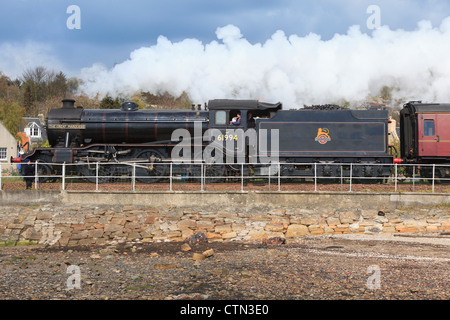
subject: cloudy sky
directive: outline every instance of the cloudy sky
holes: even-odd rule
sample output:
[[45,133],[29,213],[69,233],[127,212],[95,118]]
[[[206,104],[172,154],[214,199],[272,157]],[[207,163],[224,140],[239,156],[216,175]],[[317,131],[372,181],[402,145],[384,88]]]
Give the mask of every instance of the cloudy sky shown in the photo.
[[[124,79],[125,66],[140,68],[127,63],[137,59],[141,61],[158,54],[172,55],[172,60],[164,62],[173,64],[177,60],[175,56],[183,55],[183,50],[201,50],[201,60],[210,59],[211,63],[218,62],[207,49],[217,44],[216,52],[227,50],[231,51],[231,40],[245,40],[246,48],[253,50],[269,47],[269,41],[278,39],[281,48],[285,42],[293,46],[295,41],[303,42],[314,34],[317,46],[332,46],[342,51],[343,43],[337,43],[339,37],[367,39],[372,50],[384,39],[389,38],[391,42],[423,30],[418,39],[422,39],[424,30],[435,30],[435,36],[445,40],[447,28],[446,18],[450,16],[450,2],[446,0],[318,0],[311,1],[283,0],[73,0],[0,0],[0,71],[12,78],[19,77],[26,69],[41,65],[57,71],[62,70],[69,76],[80,76],[89,78],[93,82],[102,80],[93,78],[97,73],[109,78],[119,75]],[[292,77],[278,65],[276,71],[268,67],[276,79],[288,78],[292,82]],[[366,12],[372,4],[379,7],[379,20],[370,20],[374,12]],[[377,30],[368,27],[368,20],[378,23],[385,34],[376,34]],[[146,80],[138,84],[125,82],[120,85],[142,89],[142,83],[153,86]],[[197,92],[200,99],[206,98],[199,88],[187,88]],[[254,96],[259,89],[251,88],[245,94]],[[69,29],[69,24],[79,23],[76,29]],[[74,5],[79,8],[79,12],[68,10]],[[186,90],[186,85],[181,84],[179,90]],[[192,39],[196,42],[188,44],[186,39]],[[167,46],[171,46],[171,50],[163,51]],[[160,57],[151,59],[154,64]],[[212,79],[210,74],[203,79]],[[421,45],[413,41],[412,46]],[[314,55],[322,52],[318,48]],[[393,75],[397,79],[404,75]],[[160,79],[160,83],[171,79]],[[294,98],[293,102],[304,102]],[[149,70],[156,69],[153,64]],[[205,65],[197,65],[205,69]],[[428,70],[435,66],[427,66]]]

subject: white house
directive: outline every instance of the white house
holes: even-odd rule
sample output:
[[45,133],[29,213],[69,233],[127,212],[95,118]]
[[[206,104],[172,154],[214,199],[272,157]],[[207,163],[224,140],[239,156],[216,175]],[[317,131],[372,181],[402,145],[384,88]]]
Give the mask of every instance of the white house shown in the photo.
[[16,166],[10,164],[10,157],[18,157],[18,143],[15,137],[8,131],[4,125],[0,121],[0,162],[2,171],[8,170],[17,168]]
[[22,128],[22,132],[25,132],[26,136],[30,138],[30,142],[33,144],[34,143],[38,144],[39,142],[47,140],[47,136],[46,131],[44,125],[44,121],[43,117],[38,117],[40,118],[23,118],[24,122],[24,127]]

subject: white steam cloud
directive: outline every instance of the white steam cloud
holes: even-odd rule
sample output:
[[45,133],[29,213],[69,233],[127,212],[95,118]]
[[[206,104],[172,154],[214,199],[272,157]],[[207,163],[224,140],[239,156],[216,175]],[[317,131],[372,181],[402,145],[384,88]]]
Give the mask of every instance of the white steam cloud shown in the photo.
[[283,31],[278,31],[269,39],[263,43],[252,44],[245,39],[237,27],[230,25],[216,29],[217,40],[206,44],[193,38],[173,43],[163,36],[159,37],[156,45],[138,49],[132,52],[129,59],[109,69],[99,64],[82,70],[81,77],[84,83],[81,89],[84,93],[92,95],[131,95],[139,90],[155,93],[168,92],[177,97],[185,90],[194,103],[201,103],[217,98],[258,99],[269,102],[281,101],[287,107],[300,107],[304,105],[334,103],[343,99],[351,102],[364,100],[369,95],[376,95],[384,85],[396,88],[392,94],[398,99],[443,102],[450,102],[450,17],[442,21],[439,27],[433,27],[429,21],[420,21],[415,31],[391,30],[386,26],[374,31],[371,35],[362,33],[359,26],[352,26],[345,35],[336,34],[331,40],[323,40],[316,34],[300,37],[296,35],[286,36]]

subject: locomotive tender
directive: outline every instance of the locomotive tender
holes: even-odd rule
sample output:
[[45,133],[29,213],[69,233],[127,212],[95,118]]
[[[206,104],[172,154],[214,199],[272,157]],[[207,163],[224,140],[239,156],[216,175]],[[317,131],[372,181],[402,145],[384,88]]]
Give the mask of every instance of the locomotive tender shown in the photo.
[[[12,160],[19,163],[28,159],[44,163],[40,167],[44,176],[59,171],[61,166],[51,164],[85,164],[71,167],[77,173],[87,177],[96,175],[95,163],[107,163],[112,165],[102,167],[100,175],[107,176],[130,174],[130,166],[124,165],[134,163],[137,177],[141,182],[154,182],[167,175],[172,152],[181,141],[173,138],[174,130],[184,129],[193,138],[192,159],[199,159],[194,146],[204,151],[211,142],[210,129],[222,134],[213,136],[215,140],[233,140],[245,150],[244,162],[252,164],[252,175],[266,175],[268,164],[260,160],[255,163],[254,155],[249,152],[252,143],[247,135],[237,135],[236,132],[249,132],[254,129],[258,137],[263,131],[270,142],[276,132],[279,146],[273,150],[273,145],[257,140],[257,155],[277,154],[279,173],[284,176],[358,177],[387,178],[390,174],[390,164],[403,162],[392,155],[388,143],[388,112],[384,110],[351,110],[339,108],[308,108],[296,110],[282,110],[282,103],[269,104],[253,100],[210,100],[205,110],[140,110],[135,102],[125,102],[120,109],[109,110],[75,107],[75,100],[65,99],[62,108],[49,110],[46,126],[50,147],[37,149]],[[450,105],[426,104],[410,101],[401,112],[401,151],[406,163],[432,163],[439,160],[443,163],[450,161],[450,148],[446,149],[450,140],[442,130],[449,132],[442,122],[450,120]],[[223,166],[206,165],[209,175],[224,175],[235,174],[242,168],[234,161]],[[199,170],[194,166],[187,164],[176,168],[184,175],[197,175]],[[233,124],[232,119],[241,114],[241,123]],[[249,166],[244,166],[245,174],[249,173]],[[251,116],[254,122],[246,121]],[[274,170],[270,174],[279,174]],[[433,129],[431,120],[435,121]]]

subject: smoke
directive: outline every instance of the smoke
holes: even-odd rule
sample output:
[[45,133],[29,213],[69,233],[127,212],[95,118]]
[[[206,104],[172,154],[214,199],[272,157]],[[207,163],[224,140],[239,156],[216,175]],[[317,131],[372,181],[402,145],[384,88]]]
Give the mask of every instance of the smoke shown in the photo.
[[322,40],[318,34],[312,34],[302,37],[295,35],[288,36],[282,31],[278,31],[263,43],[251,44],[236,26],[230,25],[216,29],[217,40],[206,44],[194,38],[173,43],[163,36],[159,37],[155,45],[138,49],[132,52],[129,59],[109,69],[99,64],[82,70],[81,77],[84,83],[80,89],[88,95],[121,95],[129,96],[136,92],[143,91],[154,93],[168,92],[176,97],[186,91],[194,103],[202,103],[215,98],[258,99],[268,102],[282,101],[287,107],[300,107],[304,105],[334,103],[344,100],[352,102],[365,100],[369,95],[377,95],[383,86],[393,87],[392,96],[397,99],[442,102],[450,101],[450,17],[443,20],[439,27],[433,27],[429,21],[420,21],[414,31],[394,30],[384,26],[370,34],[362,33],[359,26],[351,26],[346,34],[337,34],[329,40]]

